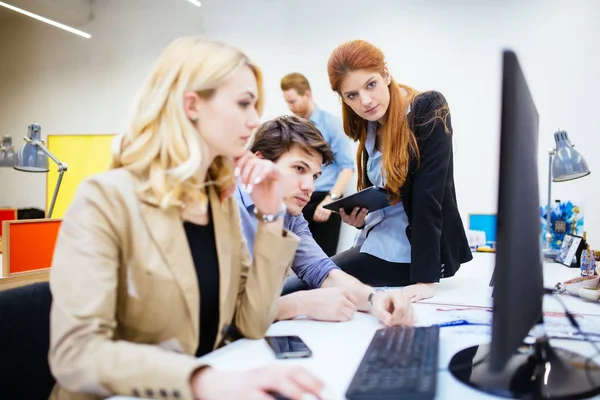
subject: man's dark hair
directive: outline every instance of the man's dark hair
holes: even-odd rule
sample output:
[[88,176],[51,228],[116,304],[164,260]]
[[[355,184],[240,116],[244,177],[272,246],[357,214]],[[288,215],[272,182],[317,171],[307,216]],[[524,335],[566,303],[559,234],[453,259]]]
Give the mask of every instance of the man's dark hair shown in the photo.
[[309,154],[315,151],[322,156],[324,165],[332,164],[334,157],[329,145],[324,139],[320,132],[313,123],[306,119],[295,116],[281,116],[268,121],[260,125],[254,136],[250,150],[254,153],[259,152],[268,160],[275,162],[284,154],[290,151],[295,145]]

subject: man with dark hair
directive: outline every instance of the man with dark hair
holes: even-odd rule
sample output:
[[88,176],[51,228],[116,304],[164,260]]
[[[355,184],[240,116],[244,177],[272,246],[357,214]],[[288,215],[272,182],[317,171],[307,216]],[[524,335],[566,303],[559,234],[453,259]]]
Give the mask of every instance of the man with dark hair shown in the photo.
[[[316,320],[343,321],[351,319],[356,311],[370,311],[386,325],[409,324],[413,323],[413,313],[410,301],[401,290],[390,291],[373,289],[340,270],[323,251],[313,238],[303,215],[302,210],[309,200],[315,188],[315,180],[321,175],[321,166],[330,164],[333,160],[333,154],[317,128],[310,121],[294,116],[287,116],[273,119],[261,125],[255,134],[250,149],[255,156],[271,160],[279,167],[286,178],[283,196],[287,211],[284,217],[284,227],[301,238],[291,269],[297,274],[289,276],[284,287],[284,292],[278,303],[278,311],[277,320],[290,319],[303,315]],[[253,188],[238,186],[235,196],[239,206],[244,235],[251,253],[257,226],[257,217],[267,222],[271,216],[256,214],[249,193]],[[299,282],[303,289],[314,289],[294,291],[286,290],[290,285],[294,287],[294,282]]]
[[341,121],[333,115],[318,107],[314,102],[310,85],[306,77],[299,73],[291,73],[282,78],[280,85],[285,100],[291,112],[300,117],[308,119],[313,122],[331,148],[334,155],[334,161],[328,165],[324,164],[322,174],[315,183],[315,190],[303,212],[315,240],[330,257],[336,255],[341,226],[341,217],[322,206],[342,197],[355,170],[355,162],[351,153],[350,142],[344,133]]

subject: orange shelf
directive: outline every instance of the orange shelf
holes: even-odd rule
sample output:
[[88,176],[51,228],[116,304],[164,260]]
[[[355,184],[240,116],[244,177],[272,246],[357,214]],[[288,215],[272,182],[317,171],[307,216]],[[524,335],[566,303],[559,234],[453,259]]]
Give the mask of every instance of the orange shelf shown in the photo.
[[61,222],[61,219],[33,219],[31,220],[3,221],[3,228],[4,233],[2,243],[3,248],[2,277],[7,277],[13,274],[35,271],[50,268],[54,249]]

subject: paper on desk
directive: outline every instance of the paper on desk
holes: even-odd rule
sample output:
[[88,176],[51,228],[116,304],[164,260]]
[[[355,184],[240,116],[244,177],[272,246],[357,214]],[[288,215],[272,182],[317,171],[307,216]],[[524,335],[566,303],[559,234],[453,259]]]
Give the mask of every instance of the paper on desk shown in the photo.
[[[442,324],[454,321],[464,320],[468,321],[469,325],[446,326],[442,327],[443,334],[470,334],[474,333],[485,334],[491,334],[491,327],[493,315],[492,309],[488,308],[472,307],[442,307],[440,306],[428,311],[426,318],[420,318],[424,321],[426,321],[431,325]],[[574,338],[585,339],[571,323],[563,312],[544,312],[544,329],[547,335],[554,338]],[[600,340],[600,330],[597,323],[581,315],[573,314],[581,329],[585,333],[591,333],[596,339]]]
[[[586,335],[581,335],[576,328],[572,326],[565,314],[561,312],[544,312],[544,327],[548,336],[555,338],[576,338],[584,340]],[[581,315],[573,314],[582,332],[591,334],[588,339],[597,341],[600,337],[600,331],[597,323],[590,318],[587,318]]]
[[430,325],[449,323],[448,322],[464,320],[468,322],[468,325],[444,326],[441,329],[441,334],[445,336],[448,335],[457,335],[474,334],[487,335],[491,334],[491,330],[492,314],[491,310],[485,308],[467,307],[446,307],[438,306],[428,312],[427,318],[423,318],[423,321],[427,321]]

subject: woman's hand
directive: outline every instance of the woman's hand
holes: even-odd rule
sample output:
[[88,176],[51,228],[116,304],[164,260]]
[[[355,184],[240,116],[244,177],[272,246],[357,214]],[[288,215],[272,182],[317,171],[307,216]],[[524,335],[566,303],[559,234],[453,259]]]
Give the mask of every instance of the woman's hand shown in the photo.
[[276,214],[282,210],[284,186],[283,185],[283,175],[277,166],[271,161],[259,158],[250,152],[248,152],[235,161],[235,169],[234,173],[245,191],[249,193],[258,211],[264,214]]
[[410,285],[400,289],[407,295],[411,302],[416,302],[425,299],[433,297],[435,293],[435,283],[419,283]]
[[355,207],[350,214],[346,214],[343,208],[340,208],[340,214],[342,221],[354,227],[359,228],[364,227],[365,223],[365,219],[368,212],[368,209],[365,208]]
[[323,388],[323,383],[303,368],[298,366],[276,365],[271,365],[252,370],[229,372],[215,370],[209,367],[198,371],[191,377],[192,391],[196,399],[201,400],[240,399],[265,400],[274,400],[270,393],[276,393],[293,400],[301,400],[305,394],[311,394],[320,399],[319,394]]

